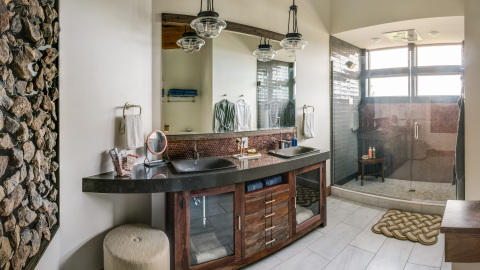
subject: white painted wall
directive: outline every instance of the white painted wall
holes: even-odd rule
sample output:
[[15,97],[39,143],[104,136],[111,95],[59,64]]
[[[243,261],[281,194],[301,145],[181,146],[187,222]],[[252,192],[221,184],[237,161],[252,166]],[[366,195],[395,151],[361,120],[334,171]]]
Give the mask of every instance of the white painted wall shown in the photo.
[[424,18],[442,17],[451,16],[463,16],[464,12],[464,0],[404,0],[400,1],[396,0],[331,0],[331,35],[346,31],[370,26],[394,22]]
[[122,112],[121,108],[126,101],[142,106],[143,126],[145,134],[152,129],[152,88],[151,57],[152,47],[151,0],[85,0],[83,1],[60,1],[59,13],[62,31],[60,37],[60,154],[60,229],[43,256],[36,269],[42,270],[61,269],[99,269],[103,267],[102,242],[107,231],[115,226],[132,222],[151,223],[151,196],[146,194],[136,195],[118,195],[82,193],[82,177],[113,170],[110,159],[105,151],[114,147],[124,147],[122,137],[118,132],[119,122]]

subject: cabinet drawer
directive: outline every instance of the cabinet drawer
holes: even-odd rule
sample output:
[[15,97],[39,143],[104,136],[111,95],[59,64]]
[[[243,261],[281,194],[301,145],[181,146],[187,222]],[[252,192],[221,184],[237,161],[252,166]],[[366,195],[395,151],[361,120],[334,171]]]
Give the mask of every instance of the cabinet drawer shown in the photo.
[[264,223],[269,218],[273,218],[280,217],[288,213],[288,202],[283,202],[283,203],[269,207],[266,208],[258,212],[251,214],[245,216],[245,225],[246,229],[257,226]]
[[289,197],[289,188],[278,191],[254,198],[250,199],[245,202],[245,211],[246,215],[255,213],[266,209],[267,208],[273,207],[276,205],[282,204],[283,202],[287,202]]
[[275,245],[287,239],[289,235],[288,224],[288,215],[286,214],[281,217],[271,220],[267,221],[264,226],[260,225],[246,232],[245,247],[246,245],[245,256],[247,257],[252,255],[264,249]]

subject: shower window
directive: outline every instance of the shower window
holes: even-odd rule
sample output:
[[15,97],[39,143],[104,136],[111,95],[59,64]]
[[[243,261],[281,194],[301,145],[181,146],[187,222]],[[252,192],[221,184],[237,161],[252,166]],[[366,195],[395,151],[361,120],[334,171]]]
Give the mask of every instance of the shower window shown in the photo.
[[461,75],[440,75],[435,76],[417,76],[417,96],[447,96],[452,95],[456,96],[460,95],[461,89]]
[[369,79],[369,89],[370,91],[369,95],[370,97],[387,96],[409,96],[409,88],[408,83],[409,81],[407,76],[400,76],[398,77],[374,78]]
[[439,45],[435,46],[417,46],[417,66],[431,66],[454,65],[461,65],[461,52],[462,50],[461,45]]
[[370,69],[382,69],[391,68],[408,67],[408,48],[399,48],[384,50],[376,50],[370,52],[370,62],[369,60]]

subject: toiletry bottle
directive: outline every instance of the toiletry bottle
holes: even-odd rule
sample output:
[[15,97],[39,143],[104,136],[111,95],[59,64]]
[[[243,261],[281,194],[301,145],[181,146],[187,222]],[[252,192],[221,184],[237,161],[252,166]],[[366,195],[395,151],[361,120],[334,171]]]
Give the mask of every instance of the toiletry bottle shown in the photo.
[[368,154],[369,158],[372,158],[373,152],[372,147],[369,147]]
[[375,160],[376,157],[376,152],[375,147],[373,147],[372,152],[373,152],[372,155]]
[[297,140],[295,134],[295,132],[293,138],[291,142],[291,146],[293,147],[297,146]]

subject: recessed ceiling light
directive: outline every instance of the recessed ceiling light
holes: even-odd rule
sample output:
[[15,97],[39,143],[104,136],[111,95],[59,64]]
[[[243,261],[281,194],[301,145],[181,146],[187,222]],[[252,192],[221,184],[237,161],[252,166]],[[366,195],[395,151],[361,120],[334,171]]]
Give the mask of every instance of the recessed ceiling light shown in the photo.
[[381,39],[379,38],[373,38],[372,37],[371,42],[376,43],[380,43],[381,41]]
[[428,33],[431,37],[435,38],[439,36],[440,33],[437,31],[432,31]]

